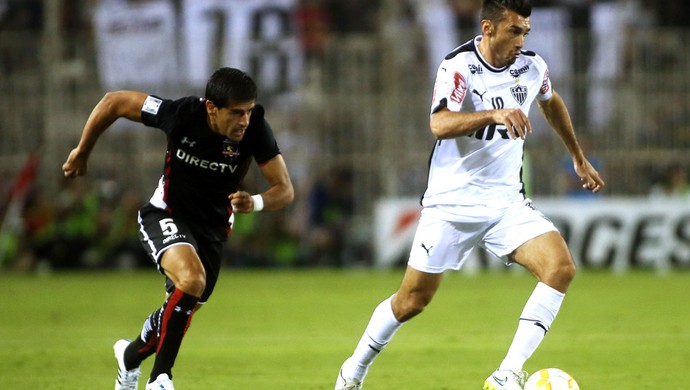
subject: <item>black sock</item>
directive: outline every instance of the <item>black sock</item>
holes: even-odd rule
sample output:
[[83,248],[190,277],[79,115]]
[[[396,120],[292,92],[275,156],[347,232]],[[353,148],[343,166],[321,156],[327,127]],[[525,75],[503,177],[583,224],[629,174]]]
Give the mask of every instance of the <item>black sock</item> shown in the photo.
[[130,370],[140,366],[143,361],[155,352],[158,342],[158,331],[160,320],[160,318],[163,308],[159,308],[148,316],[143,326],[142,331],[139,336],[135,338],[125,350],[124,355],[124,361],[126,369]]
[[171,378],[173,377],[171,372],[183,338],[190,323],[195,307],[200,298],[185,293],[181,290],[175,289],[169,297],[164,305],[159,325],[158,343],[156,353],[156,357],[151,374],[150,381],[155,380],[160,374],[165,373]]

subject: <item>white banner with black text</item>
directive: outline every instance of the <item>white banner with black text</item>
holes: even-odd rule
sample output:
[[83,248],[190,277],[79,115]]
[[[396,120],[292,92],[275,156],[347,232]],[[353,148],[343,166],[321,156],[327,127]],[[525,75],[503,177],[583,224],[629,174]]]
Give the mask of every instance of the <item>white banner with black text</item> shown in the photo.
[[[690,268],[690,202],[686,199],[609,198],[593,200],[576,200],[560,198],[533,198],[535,207],[552,220],[568,243],[569,248],[577,264],[585,268],[624,270],[634,268],[669,269]],[[382,200],[376,205],[374,244],[376,266],[383,267],[405,264],[417,224],[421,207],[418,199],[406,199],[395,198]],[[470,270],[500,267],[502,262],[478,248],[463,268]]]

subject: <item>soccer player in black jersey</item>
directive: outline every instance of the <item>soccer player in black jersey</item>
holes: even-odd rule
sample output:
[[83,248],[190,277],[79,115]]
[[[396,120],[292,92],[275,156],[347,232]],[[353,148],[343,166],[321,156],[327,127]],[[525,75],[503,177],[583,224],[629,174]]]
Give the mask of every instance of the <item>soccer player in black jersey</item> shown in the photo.
[[[155,353],[155,360],[146,389],[173,390],[172,368],[184,335],[194,313],[211,295],[219,275],[222,246],[231,231],[234,213],[245,213],[279,209],[293,202],[294,192],[288,171],[261,105],[256,104],[257,92],[255,83],[246,73],[234,68],[222,68],[214,72],[207,83],[204,98],[187,96],[173,101],[135,91],[107,92],[90,114],[77,147],[72,150],[63,166],[65,177],[76,177],[86,174],[88,159],[100,135],[119,117],[161,129],[168,136],[163,174],[150,201],[139,210],[140,237],[142,244],[166,279],[167,298],[162,306],[149,315],[139,336],[132,341],[123,339],[116,342],[114,348],[119,368],[115,390],[136,390],[142,361]],[[252,161],[256,161],[269,186],[265,192],[253,195],[238,188]]]

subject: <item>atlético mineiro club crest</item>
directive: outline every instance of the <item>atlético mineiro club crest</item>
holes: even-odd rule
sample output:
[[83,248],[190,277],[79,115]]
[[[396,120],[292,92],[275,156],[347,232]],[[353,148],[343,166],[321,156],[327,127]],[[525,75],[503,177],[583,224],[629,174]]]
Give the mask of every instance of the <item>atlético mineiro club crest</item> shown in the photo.
[[511,93],[515,100],[521,105],[525,102],[527,95],[527,87],[519,84],[515,86],[510,88]]
[[239,142],[234,142],[230,140],[226,139],[223,142],[223,149],[222,153],[225,157],[232,158],[238,157],[240,156],[239,147]]

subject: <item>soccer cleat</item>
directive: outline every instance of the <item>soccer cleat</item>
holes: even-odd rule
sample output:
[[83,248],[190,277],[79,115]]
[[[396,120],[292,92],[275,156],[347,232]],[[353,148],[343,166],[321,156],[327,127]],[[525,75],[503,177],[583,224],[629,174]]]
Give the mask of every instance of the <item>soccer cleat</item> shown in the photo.
[[171,379],[167,374],[163,373],[158,376],[154,382],[147,383],[146,390],[175,390]]
[[115,357],[118,363],[118,376],[115,385],[115,390],[137,390],[138,386],[138,380],[140,375],[140,371],[139,367],[131,370],[127,370],[124,363],[124,351],[131,341],[124,339],[119,339],[113,346]]
[[497,370],[485,380],[483,390],[523,390],[528,374],[526,371],[515,372],[508,370]]
[[341,370],[337,378],[335,386],[335,390],[362,390],[362,383],[355,379],[347,380],[343,375]]

